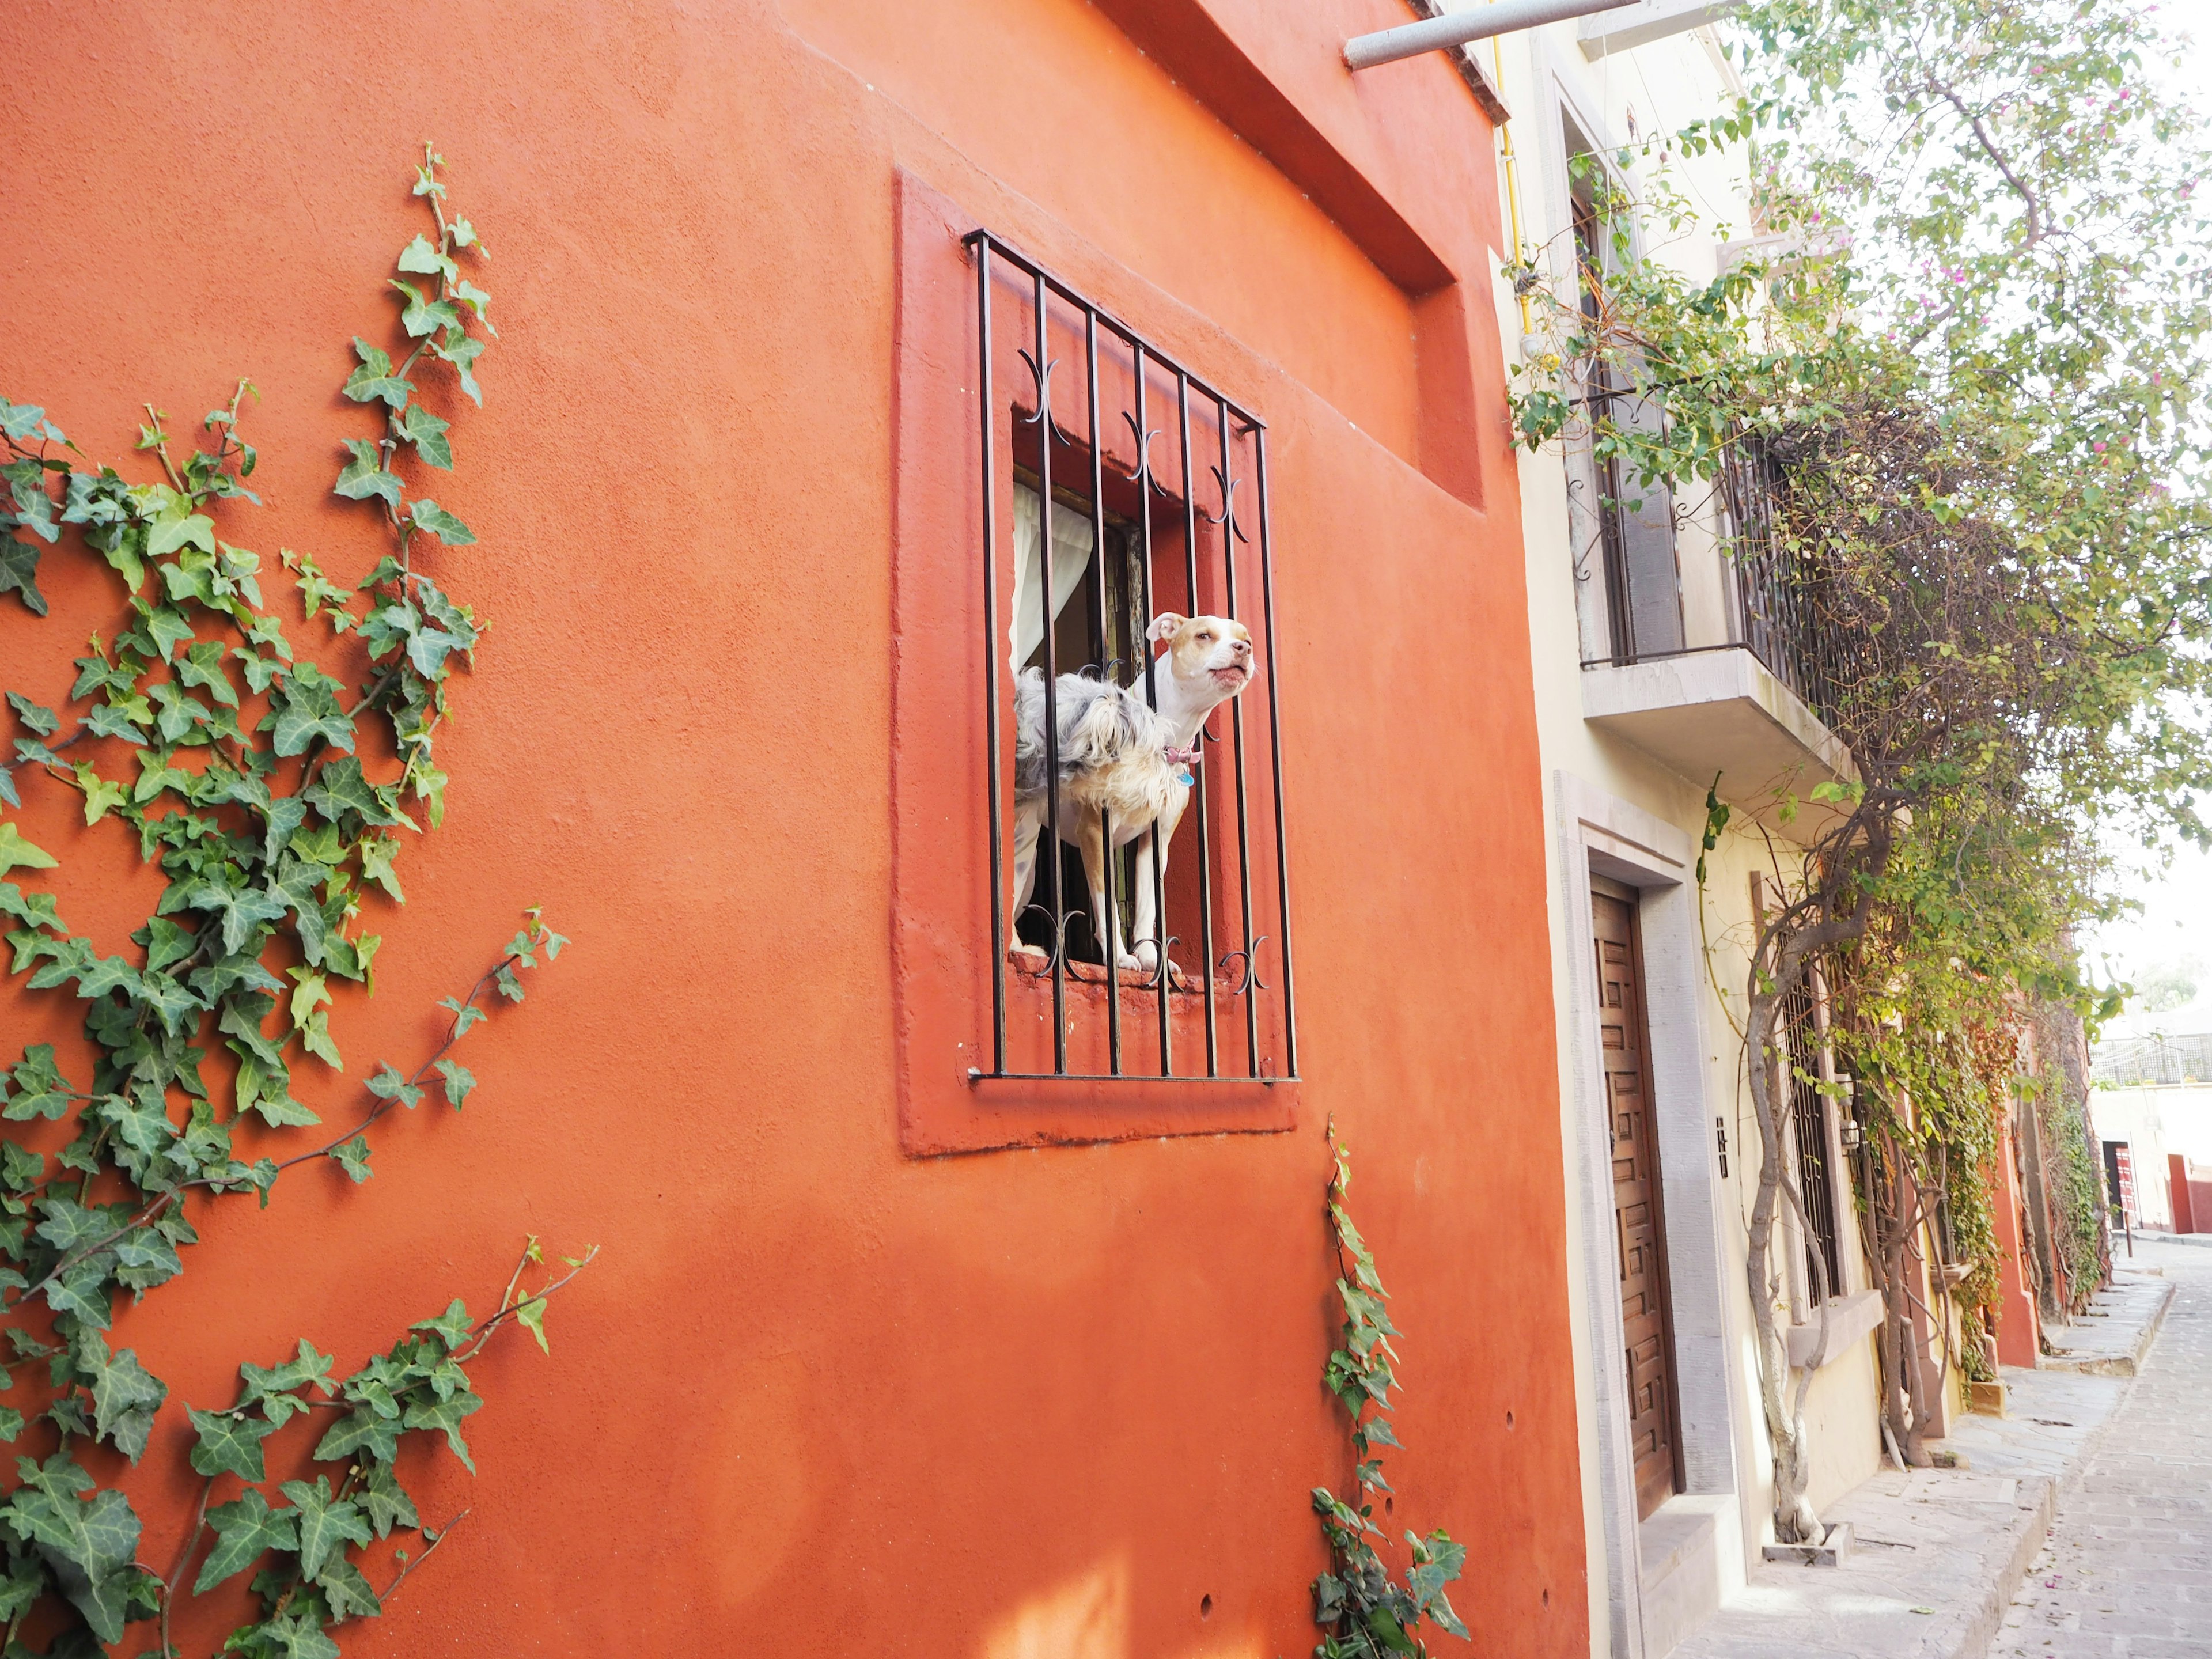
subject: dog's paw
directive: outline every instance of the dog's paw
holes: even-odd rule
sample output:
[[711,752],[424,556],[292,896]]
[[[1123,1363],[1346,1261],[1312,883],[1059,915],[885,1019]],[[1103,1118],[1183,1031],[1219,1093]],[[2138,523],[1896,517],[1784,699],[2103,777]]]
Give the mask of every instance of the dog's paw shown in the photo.
[[1139,956],[1125,951],[1119,955],[1117,964],[1118,969],[1144,973],[1151,972],[1149,965]]

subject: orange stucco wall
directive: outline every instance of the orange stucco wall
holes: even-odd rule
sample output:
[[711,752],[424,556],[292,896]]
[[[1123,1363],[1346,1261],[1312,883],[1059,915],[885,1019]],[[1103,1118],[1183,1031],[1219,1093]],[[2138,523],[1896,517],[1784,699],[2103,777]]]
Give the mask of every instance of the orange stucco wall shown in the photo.
[[[356,577],[380,550],[366,518],[326,494],[362,411],[337,397],[351,335],[395,332],[381,283],[417,211],[404,193],[411,151],[434,135],[495,258],[486,409],[452,410],[459,471],[438,489],[482,541],[432,555],[438,578],[493,621],[440,755],[454,780],[447,824],[402,860],[407,907],[369,902],[386,939],[375,995],[336,1012],[352,1077],[432,1040],[435,999],[470,980],[532,902],[575,942],[526,1005],[470,1038],[481,1087],[461,1117],[422,1111],[389,1126],[370,1185],[288,1175],[270,1209],[213,1207],[185,1276],[117,1326],[183,1401],[227,1404],[237,1358],[268,1361],[303,1333],[351,1364],[454,1292],[489,1303],[523,1233],[605,1253],[554,1310],[550,1361],[518,1340],[486,1357],[473,1483],[443,1455],[419,1463],[425,1514],[474,1513],[349,1654],[1276,1656],[1311,1646],[1304,1586],[1323,1562],[1306,1491],[1350,1475],[1341,1423],[1316,1380],[1332,1330],[1322,1124],[1333,1113],[1357,1156],[1356,1202],[1407,1330],[1395,1527],[1444,1525],[1473,1547],[1458,1604],[1487,1655],[1587,1652],[1539,788],[1516,512],[1489,297],[1496,214],[1489,133],[1468,89],[1434,58],[1352,82],[1332,56],[1342,34],[1405,19],[1390,0],[1279,8],[1219,0],[667,3],[136,6],[73,0],[0,15],[14,139],[0,161],[0,391],[43,404],[92,456],[125,467],[140,398],[189,417],[252,375],[266,508],[227,514],[220,533],[265,556],[291,545]],[[895,221],[902,169],[1084,276],[1140,277],[1173,343],[1265,404],[1272,428],[1304,1081],[1292,1129],[927,1158],[900,1150],[890,939]],[[116,951],[155,891],[117,825],[85,830],[61,790],[33,782],[25,830],[62,856],[63,914]],[[58,702],[85,635],[119,609],[106,573],[67,547],[46,560],[47,623],[0,600],[0,680]],[[194,1495],[174,1402],[131,1486],[165,1563]],[[7,1043],[74,1039],[67,1003],[0,993]],[[352,1109],[343,1081],[313,1097],[329,1115]]]
[[2023,1206],[2018,1175],[2014,1129],[2009,1111],[2003,1117],[1996,1161],[1998,1178],[1994,1194],[1995,1228],[1998,1245],[1999,1286],[1997,1303],[1997,1340],[2000,1361],[2002,1364],[2033,1368],[2039,1364],[2040,1342],[2039,1310],[2027,1262]]

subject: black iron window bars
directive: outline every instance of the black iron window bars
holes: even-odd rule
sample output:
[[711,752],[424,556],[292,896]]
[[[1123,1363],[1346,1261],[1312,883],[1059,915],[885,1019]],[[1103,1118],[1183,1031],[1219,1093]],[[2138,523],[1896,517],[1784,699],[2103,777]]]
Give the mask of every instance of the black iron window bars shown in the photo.
[[[1266,425],[1036,262],[981,228],[965,237],[976,281],[981,475],[993,1034],[989,1078],[1024,1079],[1291,1081],[1297,1072]],[[1111,821],[1102,824],[1104,916],[1086,916],[1097,969],[1072,962],[1070,886],[1058,789],[1046,788],[1031,902],[1013,916],[1006,848],[1010,817],[1006,772],[1015,682],[1026,665],[1042,668],[1046,777],[1059,777],[1059,680],[1074,648],[1085,650],[1080,671],[1135,690],[1158,711],[1163,673],[1144,628],[1159,608],[1247,622],[1255,565],[1260,599],[1253,665],[1266,702],[1264,747],[1247,730],[1257,720],[1232,696],[1200,724],[1188,806],[1173,839],[1190,841],[1170,890],[1159,825],[1142,832],[1149,858],[1117,854]],[[1037,645],[1027,661],[1008,660],[1010,631],[1001,628],[1001,490],[1012,486],[1033,492],[1036,533],[1018,553],[1012,592],[1022,606],[1036,605]],[[1062,514],[1088,518],[1087,555],[1079,574],[1091,632],[1081,647],[1062,612],[1074,595],[1054,593]],[[1125,998],[1149,1006],[1158,1066],[1132,1068],[1125,1054]],[[1060,380],[1060,400],[1081,404],[1083,429],[1071,433],[1055,413],[1055,344],[1080,346],[1081,387]],[[1140,870],[1149,872],[1152,932],[1138,939],[1124,907]],[[1010,1045],[1009,1017],[1049,988],[1049,1045],[1023,1021]],[[1243,1065],[1224,1064],[1220,1028],[1224,1003],[1241,1007]],[[1024,921],[1046,954],[1042,968],[1009,975]],[[1154,416],[1171,423],[1176,455],[1164,476],[1152,459]],[[1003,326],[1022,365],[1001,378],[994,299],[1010,309]],[[1194,1000],[1202,1012],[1203,1069],[1182,1049]],[[1125,984],[1116,945],[1152,957],[1140,982]],[[1087,1014],[1103,1004],[1103,1070],[1095,1033],[1071,1018],[1071,1005]],[[1228,789],[1210,782],[1227,721]],[[1235,888],[1236,916],[1216,918],[1218,882]],[[1188,974],[1172,951],[1194,943],[1199,952]],[[1108,457],[1119,446],[1131,457],[1126,467]],[[1118,493],[1127,513],[1109,511],[1109,495]]]
[[1787,1087],[1795,1134],[1798,1183],[1808,1230],[1804,1240],[1808,1301],[1829,1299],[1844,1294],[1841,1249],[1831,1169],[1827,1098],[1821,1084],[1821,1064],[1827,1045],[1819,1025],[1814,990],[1802,982],[1784,995],[1783,1011],[1788,1069]]

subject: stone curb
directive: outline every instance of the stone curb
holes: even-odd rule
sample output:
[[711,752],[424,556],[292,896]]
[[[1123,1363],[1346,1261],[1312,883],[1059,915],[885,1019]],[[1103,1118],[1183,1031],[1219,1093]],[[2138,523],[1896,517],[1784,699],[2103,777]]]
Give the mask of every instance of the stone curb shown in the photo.
[[2101,1424],[2084,1445],[2081,1455],[2059,1478],[2033,1477],[2039,1490],[2031,1506],[2021,1509],[2011,1549],[1998,1574],[1972,1613],[1954,1652],[1957,1659],[1984,1659],[1998,1637],[2015,1593],[2044,1547],[2054,1522],[2061,1484],[2086,1462],[2105,1427]]
[[2136,1334],[2127,1353],[2118,1355],[2049,1355],[2041,1357],[2037,1369],[2130,1378],[2137,1375],[2141,1364],[2160,1330],[2178,1290],[2174,1280],[2161,1278],[2156,1304]]

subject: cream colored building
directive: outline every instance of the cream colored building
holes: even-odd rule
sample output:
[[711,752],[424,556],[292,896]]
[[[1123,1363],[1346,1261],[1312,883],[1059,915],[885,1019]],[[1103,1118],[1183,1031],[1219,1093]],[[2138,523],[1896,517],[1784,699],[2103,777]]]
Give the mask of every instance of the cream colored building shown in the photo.
[[[1738,523],[1716,489],[1669,501],[1601,478],[1585,446],[1523,454],[1521,473],[1536,695],[1552,827],[1550,873],[1564,1124],[1576,1228],[1571,1263],[1594,1651],[1629,1659],[1658,1659],[1734,1589],[1769,1540],[1771,1464],[1759,1404],[1745,1261],[1758,1147],[1740,1028],[1755,888],[1820,818],[1809,804],[1786,823],[1778,798],[1850,771],[1849,756],[1818,719],[1817,653],[1792,635],[1784,575],[1730,561],[1721,538],[1756,543],[1755,489],[1741,492]],[[1503,184],[1522,240],[1559,294],[1577,291],[1575,155],[1602,156],[1730,107],[1740,88],[1712,29],[1714,7],[1643,0],[1624,9],[1510,35],[1469,49],[1503,91],[1514,155]],[[1814,1370],[1807,1411],[1818,1508],[1873,1474],[1880,1458],[1875,1321],[1837,1110],[1816,1094],[1792,1109],[1791,1148],[1834,1248],[1788,1227],[1775,1252],[1794,1362]],[[1713,276],[1729,241],[1752,236],[1741,150],[1673,164],[1710,226],[1696,238],[1660,244],[1661,230],[1639,226],[1648,250],[1701,280]],[[1735,815],[1697,873],[1713,781]],[[1523,360],[1520,306],[1501,282],[1508,363]],[[1815,1352],[1815,1272],[1833,1279],[1826,1347]]]

